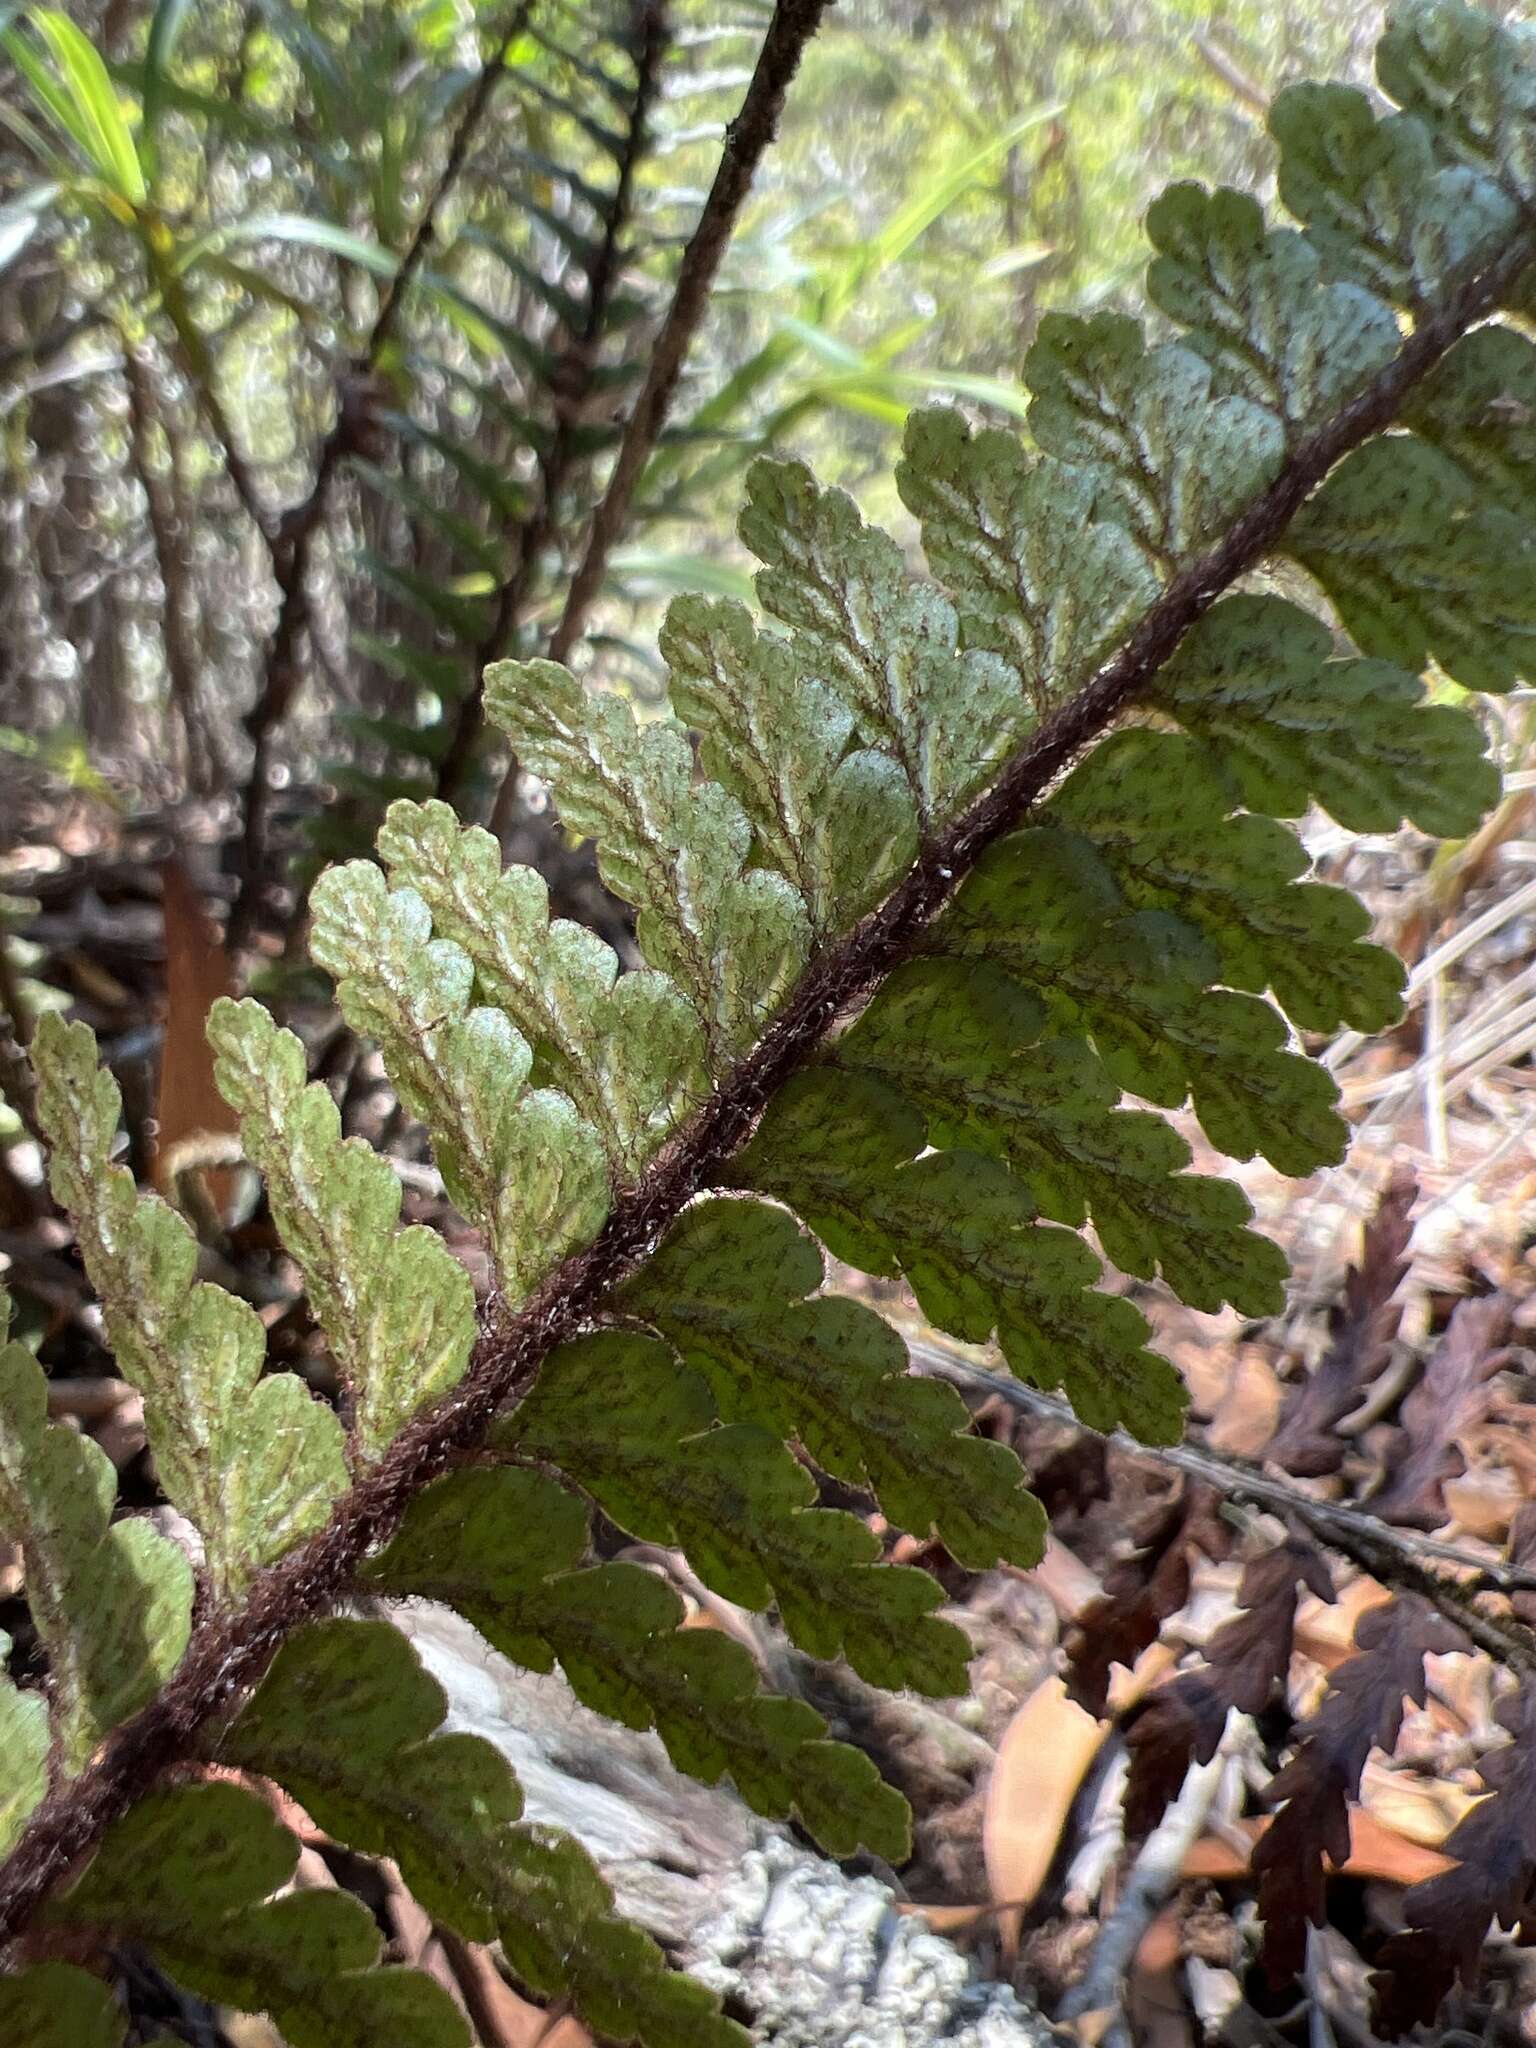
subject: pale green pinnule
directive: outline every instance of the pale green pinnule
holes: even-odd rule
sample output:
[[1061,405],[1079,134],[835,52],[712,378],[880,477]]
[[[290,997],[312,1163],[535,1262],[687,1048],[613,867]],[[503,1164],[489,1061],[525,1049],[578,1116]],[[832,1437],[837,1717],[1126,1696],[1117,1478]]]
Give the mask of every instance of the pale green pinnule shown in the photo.
[[486,670],[486,713],[508,733],[526,765],[553,785],[565,825],[598,841],[599,868],[608,886],[636,908],[638,940],[648,963],[670,975],[690,1001],[703,1028],[713,1069],[721,1073],[755,1036],[797,976],[810,950],[807,910],[783,876],[748,866],[753,831],[738,802],[716,783],[694,784],[692,754],[685,729],[665,720],[638,726],[628,705],[613,694],[587,692],[568,671],[551,662],[496,663]]
[[709,1083],[701,1024],[688,1000],[668,977],[653,969],[620,975],[614,950],[582,925],[550,917],[547,885],[537,871],[517,865],[503,870],[500,850],[490,833],[460,824],[449,806],[439,801],[420,804],[401,800],[391,806],[379,836],[379,852],[396,886],[411,889],[427,905],[436,933],[457,943],[473,962],[478,996],[506,1013],[534,1050],[533,1076],[562,1090],[601,1137],[614,1181],[626,1182],[705,1094]]
[[219,1090],[239,1115],[247,1155],[265,1176],[274,1221],[303,1276],[313,1311],[355,1405],[354,1427],[359,1456],[367,1463],[377,1458],[412,1414],[450,1389],[464,1373],[476,1331],[473,1283],[438,1235],[422,1225],[398,1230],[401,1186],[388,1162],[358,1138],[342,1140],[338,1108],[322,1083],[308,1084],[304,1046],[258,1003],[220,998],[207,1025]]
[[[99,1446],[73,1429],[47,1421],[47,1380],[32,1354],[19,1342],[4,1342],[12,1311],[8,1294],[0,1287],[0,1535],[21,1546],[29,1611],[48,1658],[53,1732],[63,1773],[78,1774],[105,1735],[150,1698],[180,1660],[188,1639],[193,1589],[192,1567],[183,1551],[140,1517],[110,1522],[116,1494],[116,1470]],[[47,1787],[48,1719],[40,1697],[22,1695],[0,1678],[0,1724],[12,1738],[0,1755],[0,1838],[13,1836]]]
[[1087,679],[1159,593],[1159,576],[1146,549],[1118,522],[1093,517],[1097,487],[1090,475],[1030,457],[1017,436],[993,429],[975,431],[952,409],[928,408],[909,414],[896,478],[904,502],[920,523],[927,562],[955,601],[966,647],[991,650],[1013,664],[1033,705],[1044,713]]
[[74,1219],[87,1271],[102,1304],[107,1335],[125,1377],[143,1396],[146,1428],[160,1485],[203,1538],[209,1579],[218,1598],[234,1598],[250,1574],[323,1524],[346,1479],[340,1430],[335,1418],[292,1373],[264,1376],[266,1334],[253,1307],[209,1283],[197,1281],[198,1245],[184,1219],[157,1196],[140,1194],[129,1172],[111,1163],[121,1103],[116,1084],[100,1065],[90,1028],[49,1014],[41,1019],[32,1053],[38,1076],[38,1116],[51,1147],[50,1185]]
[[1272,101],[1267,122],[1281,152],[1279,193],[1288,210],[1307,225],[1307,237],[1331,275],[1354,279],[1382,298],[1409,309],[1423,304],[1482,243],[1514,226],[1516,203],[1482,172],[1464,164],[1437,169],[1430,133],[1415,116],[1399,113],[1379,118],[1365,93],[1343,85],[1306,82],[1287,87]]
[[546,1671],[558,1660],[579,1699],[632,1728],[656,1727],[677,1767],[713,1784],[728,1770],[740,1794],[760,1813],[783,1817],[794,1811],[830,1854],[852,1855],[860,1844],[899,1863],[911,1849],[907,1806],[857,1750],[826,1740],[826,1722],[804,1702],[761,1692],[755,1663],[744,1646],[717,1632],[684,1628],[683,1602],[667,1583],[638,1565],[621,1561],[579,1570],[589,1535],[585,1505],[546,1475],[519,1468],[481,1466],[450,1474],[418,1496],[395,1538],[369,1568],[369,1586],[392,1597],[447,1601],[505,1656],[527,1669]]
[[1104,482],[1095,514],[1117,518],[1166,565],[1174,566],[1206,546],[1238,510],[1271,483],[1284,458],[1284,434],[1276,415],[1242,397],[1212,397],[1212,367],[1197,354],[1175,344],[1146,349],[1139,321],[1109,312],[1086,319],[1055,313],[1044,316],[1025,363],[1025,382],[1034,395],[1029,411],[1029,427],[1039,448]]
[[801,673],[834,689],[852,713],[864,741],[888,751],[901,765],[924,828],[948,815],[987,781],[998,762],[1019,743],[1031,724],[1031,679],[1013,658],[1013,649],[973,641],[961,652],[960,623],[946,594],[908,574],[896,543],[881,529],[867,525],[846,492],[822,488],[804,464],[759,457],[747,472],[747,500],[739,522],[740,537],[764,565],[754,580],[763,607],[790,627],[793,658]]
[[901,764],[890,753],[854,744],[855,714],[826,684],[803,674],[788,643],[757,628],[748,610],[734,601],[685,596],[672,601],[658,641],[669,668],[673,712],[699,734],[701,764],[741,805],[753,826],[755,858],[775,868],[797,888],[818,941],[851,925],[911,862],[917,843],[917,815]]
[[377,1040],[402,1103],[428,1126],[448,1193],[463,1215],[487,1236],[503,1295],[514,1304],[569,1250],[595,1236],[608,1211],[610,1188],[601,1140],[561,1092],[524,1088],[532,1064],[532,1050],[502,1009],[469,1006],[475,971],[469,957],[450,940],[432,940],[430,912],[413,890],[390,891],[378,867],[357,861],[327,872],[313,891],[311,947],[315,960],[337,978],[339,1002],[352,1029]]
[[1210,360],[1216,393],[1241,395],[1279,415],[1292,439],[1325,416],[1395,355],[1402,337],[1391,309],[1372,293],[1349,281],[1326,281],[1317,251],[1295,230],[1270,230],[1258,202],[1242,192],[1182,182],[1167,189],[1147,213],[1147,230],[1157,252],[1148,269],[1147,292],[1158,309],[1187,330],[1183,344]]

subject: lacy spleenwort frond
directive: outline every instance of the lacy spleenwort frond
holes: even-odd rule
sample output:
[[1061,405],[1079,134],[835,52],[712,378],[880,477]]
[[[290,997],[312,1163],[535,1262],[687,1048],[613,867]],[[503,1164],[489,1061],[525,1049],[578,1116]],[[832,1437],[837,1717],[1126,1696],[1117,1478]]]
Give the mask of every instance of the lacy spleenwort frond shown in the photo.
[[[40,1112],[123,1372],[143,1389],[158,1473],[206,1545],[207,1593],[184,1656],[185,1576],[109,1514],[100,1468],[43,1429],[36,1367],[8,1351],[0,1517],[20,1542],[49,1677],[59,1779],[45,1797],[38,1695],[0,1693],[17,1758],[0,1810],[15,1839],[0,1882],[0,1929],[47,1917],[145,1944],[208,1996],[268,2008],[297,2044],[463,2038],[428,1980],[376,1965],[374,1933],[338,1898],[279,1896],[294,1849],[267,1809],[231,1784],[151,1783],[195,1758],[275,1778],[341,1840],[394,1858],[427,1909],[614,2037],[723,2047],[741,2034],[627,1927],[579,1850],[520,1821],[517,1786],[482,1744],[438,1731],[444,1702],[385,1623],[325,1618],[349,1596],[447,1601],[519,1663],[562,1667],[578,1693],[769,1814],[795,1814],[833,1852],[903,1853],[901,1802],[799,1702],[767,1696],[735,1644],[681,1626],[676,1595],[633,1565],[592,1561],[590,1511],[637,1539],[681,1548],[706,1586],[779,1615],[793,1643],[887,1685],[959,1689],[966,1651],[931,1576],[887,1564],[867,1519],[822,1504],[821,1472],[976,1569],[1037,1556],[1044,1525],[1011,1452],[972,1437],[955,1395],[909,1376],[897,1331],[831,1285],[826,1257],[905,1285],[923,1316],[1071,1400],[1087,1422],[1167,1439],[1180,1428],[1181,1390],[1120,1276],[1157,1277],[1193,1306],[1276,1311],[1285,1269],[1234,1185],[1198,1173],[1166,1113],[1189,1106],[1217,1150],[1304,1174],[1342,1153],[1335,1089],[1296,1035],[1389,1022],[1403,981],[1349,895],[1314,883],[1289,819],[1316,801],[1354,828],[1468,831],[1497,788],[1470,715],[1421,701],[1427,661],[1478,688],[1533,678],[1532,344],[1495,315],[1530,301],[1532,41],[1448,0],[1411,0],[1387,30],[1379,75],[1403,111],[1383,119],[1353,95],[1281,96],[1273,120],[1297,227],[1273,227],[1245,195],[1179,186],[1153,209],[1150,295],[1177,332],[1152,348],[1123,315],[1047,320],[1028,360],[1030,439],[931,411],[910,421],[898,484],[922,531],[928,575],[799,464],[757,463],[743,520],[764,611],[683,598],[663,628],[672,715],[647,721],[549,663],[492,666],[485,701],[637,914],[644,966],[631,973],[442,803],[395,805],[371,863],[338,868],[315,891],[315,953],[435,1144],[450,1196],[489,1244],[498,1290],[477,1325],[466,1278],[436,1237],[401,1229],[393,1173],[340,1128],[296,1041],[249,1002],[215,1012],[219,1073],[348,1395],[350,1477],[337,1424],[290,1374],[266,1375],[252,1312],[199,1282],[187,1228],[110,1164],[118,1103],[79,1027],[39,1033]],[[0,1991],[24,2039],[117,2042],[89,1979],[44,1965]],[[1313,608],[1240,582],[1278,557]],[[125,1612],[159,1635],[148,1660],[122,1648]]]

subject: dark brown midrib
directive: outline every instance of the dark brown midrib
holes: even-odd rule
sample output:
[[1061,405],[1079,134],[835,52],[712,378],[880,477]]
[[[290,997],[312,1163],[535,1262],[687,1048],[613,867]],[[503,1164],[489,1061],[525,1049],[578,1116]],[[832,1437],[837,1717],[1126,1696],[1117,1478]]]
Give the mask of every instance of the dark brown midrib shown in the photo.
[[51,1889],[164,1769],[190,1752],[199,1728],[241,1689],[257,1681],[285,1635],[341,1598],[369,1549],[392,1532],[413,1497],[479,1440],[497,1409],[528,1386],[543,1357],[597,1314],[607,1293],[649,1251],[689,1199],[717,1179],[772,1094],[812,1053],[831,1021],[887,974],[992,842],[1011,827],[1170,657],[1185,633],[1274,543],[1304,499],[1342,456],[1394,422],[1405,396],[1472,324],[1496,308],[1536,254],[1536,228],[1527,226],[1503,251],[1463,278],[1362,391],[1295,450],[1285,471],[1215,547],[1171,581],[1117,655],[1014,756],[992,788],[930,844],[887,901],[809,966],[787,1006],[707,1103],[619,1201],[593,1245],[567,1259],[515,1314],[492,1304],[465,1379],[452,1394],[406,1427],[377,1466],[343,1496],[325,1530],[257,1578],[242,1610],[203,1621],[174,1677],[148,1706],[112,1734],[85,1773],[45,1798],[0,1870],[0,1941],[13,1938]]

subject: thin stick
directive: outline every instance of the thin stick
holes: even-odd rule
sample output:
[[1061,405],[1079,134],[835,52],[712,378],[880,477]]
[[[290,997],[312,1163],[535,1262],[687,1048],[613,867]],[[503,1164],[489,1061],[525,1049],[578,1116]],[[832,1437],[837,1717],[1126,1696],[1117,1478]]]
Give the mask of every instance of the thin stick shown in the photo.
[[291,1630],[345,1598],[366,1555],[395,1530],[418,1492],[479,1442],[501,1408],[530,1388],[549,1352],[587,1326],[699,1192],[733,1184],[732,1160],[776,1092],[816,1054],[830,1028],[907,957],[977,863],[1150,684],[1212,604],[1274,547],[1299,507],[1341,458],[1394,423],[1407,397],[1467,330],[1502,302],[1536,258],[1536,222],[1527,222],[1496,256],[1467,271],[1353,399],[1297,445],[1282,472],[1214,545],[1171,580],[1118,651],[1085,686],[1046,718],[982,796],[926,845],[887,901],[814,959],[761,1037],[615,1205],[593,1242],[566,1258],[515,1312],[499,1302],[489,1310],[467,1372],[457,1388],[407,1424],[378,1461],[341,1497],[322,1531],[254,1578],[244,1606],[203,1618],[178,1669],[149,1704],[111,1733],[82,1772],[52,1789],[32,1815],[0,1869],[0,1941],[11,1939],[75,1862],[191,1744],[211,1717],[260,1677]]
[[338,395],[336,415],[317,456],[314,476],[307,496],[285,516],[276,539],[273,567],[280,593],[279,616],[267,651],[264,684],[244,723],[254,748],[245,793],[240,884],[229,922],[228,943],[232,950],[247,941],[259,908],[264,881],[271,749],[276,730],[288,713],[300,682],[299,647],[310,617],[309,573],[334,474],[353,443],[358,424],[354,408],[346,404],[347,393],[374,372],[397,324],[408,288],[428,256],[443,206],[463,171],[475,134],[488,109],[497,84],[505,75],[507,56],[527,27],[534,0],[521,0],[490,61],[482,69],[467,98],[440,173],[380,305],[361,356]]
[[[681,261],[672,299],[653,349],[649,371],[626,424],[606,491],[594,514],[583,556],[574,574],[547,650],[550,659],[564,661],[580,635],[605,575],[609,556],[626,522],[636,486],[665,425],[687,354],[707,310],[713,283],[760,162],[776,132],[788,86],[831,0],[778,0],[738,114],[729,125],[715,179]],[[478,673],[454,733],[453,778],[457,782],[479,727],[484,677]],[[496,809],[503,814],[516,780],[516,763],[506,773]],[[526,546],[518,571],[529,559]],[[506,652],[505,631],[498,652]]]
[[[635,89],[624,147],[600,245],[588,277],[584,318],[566,360],[573,371],[572,388],[563,394],[554,432],[541,464],[539,500],[517,534],[515,563],[498,594],[494,618],[471,660],[472,686],[457,709],[451,738],[438,769],[434,793],[449,802],[459,794],[472,762],[480,728],[485,665],[514,651],[523,616],[543,554],[556,534],[561,499],[581,445],[580,413],[593,385],[597,354],[621,273],[619,238],[629,223],[635,174],[648,145],[650,113],[661,86],[661,62],[666,40],[665,11],[659,0],[650,0],[641,13]],[[515,787],[515,766],[505,777],[506,786]]]
[[[1488,1616],[1475,1604],[1478,1591],[1514,1592],[1536,1590],[1536,1569],[1484,1559],[1450,1544],[1403,1531],[1360,1508],[1314,1499],[1294,1485],[1241,1461],[1188,1445],[1144,1445],[1120,1430],[1101,1439],[1139,1458],[1152,1460],[1214,1487],[1224,1498],[1267,1509],[1293,1521],[1376,1578],[1420,1594],[1491,1655],[1522,1673],[1536,1675],[1536,1634],[1520,1624]],[[993,1395],[1022,1412],[1061,1421],[1084,1434],[1102,1436],[1079,1422],[1067,1402],[926,1341],[907,1337],[909,1354],[920,1370]],[[1428,1568],[1428,1558],[1451,1565],[1471,1576],[1458,1582]]]
[[707,310],[710,294],[738,213],[750,189],[760,159],[776,132],[786,92],[808,43],[814,35],[830,0],[778,0],[740,112],[727,131],[725,145],[711,190],[681,264],[671,305],[653,351],[650,369],[627,424],[608,486],[594,515],[585,553],[571,582],[562,614],[550,640],[550,659],[564,661],[579,636],[605,574],[608,559],[627,517],[635,488],[666,421],[687,352]]
[[1084,1975],[1064,1999],[1062,2016],[1068,2020],[1107,2010],[1117,2015],[1104,2039],[1129,2043],[1122,2010],[1125,1979],[1148,1928],[1179,1881],[1189,1852],[1204,1830],[1210,1810],[1247,1719],[1233,1711],[1215,1755],[1205,1764],[1191,1764],[1180,1793],[1138,1852],[1119,1903],[1101,1926]]

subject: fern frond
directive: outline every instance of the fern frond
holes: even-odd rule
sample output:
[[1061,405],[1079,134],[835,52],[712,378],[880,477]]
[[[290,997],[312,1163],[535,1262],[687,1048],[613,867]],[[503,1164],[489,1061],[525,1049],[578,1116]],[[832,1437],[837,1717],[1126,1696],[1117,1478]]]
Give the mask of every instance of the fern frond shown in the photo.
[[648,960],[671,976],[702,1023],[710,1065],[719,1074],[749,1042],[755,1025],[780,1002],[804,964],[811,943],[805,909],[782,877],[748,866],[752,835],[745,813],[719,785],[692,789],[692,758],[687,733],[680,725],[656,722],[638,728],[628,707],[616,697],[588,695],[565,668],[543,662],[494,664],[486,674],[486,713],[514,737],[528,766],[561,785],[567,824],[598,840],[600,869],[610,888],[636,906],[638,937]]
[[[100,1448],[68,1428],[48,1422],[46,1380],[25,1346],[4,1340],[10,1325],[10,1299],[0,1288],[0,1531],[23,1550],[31,1615],[49,1662],[52,1720],[64,1773],[78,1774],[103,1736],[151,1697],[183,1655],[190,1628],[193,1576],[183,1553],[140,1518],[109,1525],[116,1473]],[[10,1841],[46,1789],[50,1717],[41,1699],[0,1679],[0,1717],[16,1747],[6,1750],[6,1786],[0,1832]]]
[[419,1225],[397,1231],[402,1188],[389,1163],[360,1140],[342,1140],[337,1106],[321,1083],[306,1085],[307,1057],[298,1038],[278,1028],[259,1003],[220,998],[208,1020],[217,1084],[240,1118],[247,1155],[265,1174],[274,1217],[303,1275],[312,1307],[353,1401],[358,1452],[366,1462],[376,1459],[412,1413],[452,1387],[464,1372],[475,1333],[474,1296],[468,1276],[435,1233]]
[[[316,961],[336,977],[343,1014],[355,1030],[390,1047],[389,1072],[402,1101],[433,1130],[448,1192],[465,1217],[485,1234],[504,1295],[520,1301],[553,1264],[597,1233],[606,1215],[611,1191],[599,1134],[578,1115],[568,1097],[553,1089],[524,1090],[533,1062],[533,1051],[501,1008],[470,1004],[475,967],[452,941],[430,939],[431,919],[425,903],[410,891],[389,892],[377,866],[355,862],[324,876],[313,897],[312,949]],[[456,1319],[467,1329],[473,1311]]]
[[[380,840],[391,879],[351,866],[318,892],[317,950],[436,1143],[454,1199],[490,1239],[503,1287],[476,1329],[465,1278],[435,1238],[402,1231],[390,1168],[351,1144],[295,1041],[249,1003],[215,1013],[221,1075],[357,1412],[358,1469],[322,1530],[277,1562],[269,1524],[229,1526],[210,1449],[254,1470],[248,1415],[283,1375],[250,1386],[260,1351],[216,1378],[199,1349],[191,1236],[109,1165],[117,1102],[79,1032],[39,1033],[43,1118],[125,1371],[145,1384],[157,1460],[222,1566],[186,1655],[166,1684],[27,1818],[0,1882],[0,1930],[20,1927],[90,1847],[97,1858],[47,1912],[148,1943],[210,1995],[269,2004],[299,2043],[355,2040],[358,2013],[433,2042],[439,2009],[324,1900],[271,1900],[291,1855],[266,1811],[229,1786],[145,1787],[195,1749],[297,1782],[350,1837],[407,1865],[436,1909],[498,1939],[514,1971],[571,1996],[597,2030],[660,2044],[736,2038],[704,1996],[667,1978],[577,1849],[521,1824],[511,1782],[438,1725],[442,1701],[381,1628],[321,1619],[349,1595],[446,1598],[521,1662],[563,1665],[584,1697],[663,1736],[675,1757],[845,1845],[899,1843],[895,1804],[803,1711],[758,1695],[739,1656],[682,1641],[673,1596],[589,1555],[585,1497],[626,1533],[682,1550],[704,1584],[753,1608],[775,1604],[792,1641],[882,1684],[958,1690],[967,1652],[932,1576],[886,1564],[867,1520],[818,1504],[817,1465],[976,1566],[1033,1556],[1043,1526],[1010,1453],[965,1438],[955,1400],[902,1374],[899,1340],[870,1309],[828,1295],[823,1252],[906,1285],[930,1321],[1069,1396],[1084,1421],[1166,1439],[1180,1426],[1181,1384],[1107,1268],[1162,1277],[1193,1304],[1277,1309],[1283,1268],[1234,1187],[1196,1175],[1164,1112],[1190,1105],[1217,1149],[1305,1174],[1343,1152],[1334,1083],[1297,1048],[1296,1031],[1387,1022],[1402,982],[1347,896],[1311,882],[1288,817],[1314,797],[1353,820],[1469,823],[1494,786],[1470,717],[1418,702],[1425,660],[1495,689],[1536,672],[1526,568],[1536,545],[1527,407],[1486,395],[1506,372],[1525,389],[1529,344],[1489,319],[1524,300],[1536,258],[1527,126],[1536,73],[1532,43],[1450,0],[1411,0],[1382,45],[1412,138],[1334,148],[1313,229],[1273,228],[1243,195],[1178,187],[1152,210],[1151,296],[1182,334],[1152,349],[1121,320],[1051,324],[1030,364],[1038,446],[934,412],[912,419],[900,478],[937,582],[918,580],[891,539],[797,465],[755,465],[743,524],[774,631],[737,609],[682,602],[665,628],[676,717],[643,722],[550,663],[493,667],[486,700],[638,916],[642,970],[550,915],[545,886],[439,805],[398,805]],[[1469,259],[1442,276],[1443,172],[1486,179],[1510,204]],[[1318,613],[1233,586],[1278,557],[1309,569]],[[1394,241],[1383,223],[1416,164],[1433,233]],[[170,1908],[204,1856],[215,1874],[179,1921]],[[1339,252],[1345,225],[1369,239],[1374,271]]]
[[622,976],[614,950],[581,925],[550,917],[547,885],[534,869],[502,869],[500,851],[490,833],[460,826],[448,804],[393,804],[379,835],[379,850],[393,881],[426,904],[437,932],[460,947],[472,963],[481,1001],[504,1012],[536,1051],[535,1072],[565,1093],[601,1139],[615,1180],[628,1180],[708,1090],[702,1020],[670,978],[651,969]]
[[445,1478],[426,1490],[367,1576],[371,1587],[388,1596],[436,1599],[460,1610],[497,1649],[528,1669],[548,1670],[557,1660],[584,1703],[632,1727],[656,1726],[678,1768],[713,1782],[728,1770],[744,1798],[765,1815],[797,1811],[807,1828],[833,1853],[850,1854],[860,1842],[899,1861],[908,1839],[906,1808],[859,1752],[826,1740],[823,1719],[802,1702],[760,1694],[751,1657],[743,1646],[714,1631],[684,1630],[682,1603],[664,1582],[637,1566],[621,1562],[579,1569],[587,1544],[587,1515],[577,1499],[541,1474],[527,1470],[478,1468]]
[[198,1244],[184,1219],[157,1196],[140,1196],[127,1169],[111,1164],[121,1103],[116,1085],[100,1067],[90,1029],[49,1014],[40,1020],[36,1046],[38,1120],[52,1148],[51,1187],[75,1223],[88,1274],[103,1302],[108,1337],[125,1373],[144,1398],[146,1427],[162,1487],[203,1538],[212,1583],[224,1600],[236,1597],[252,1573],[320,1527],[347,1483],[336,1419],[291,1374],[262,1378],[266,1336],[253,1308],[214,1285],[197,1280]]
[[372,2048],[381,2038],[407,2040],[427,2048],[469,2048],[469,2030],[446,1990],[421,1970],[375,1966],[382,1942],[373,1917],[359,1900],[339,1891],[290,1891],[275,1897],[291,1876],[299,1845],[260,1797],[231,1783],[182,1784],[150,1793],[109,1832],[88,1872],[50,1911],[50,1921],[62,1931],[85,1930],[148,1946],[176,1976],[208,1997],[244,2010],[268,2010],[294,2048]]

